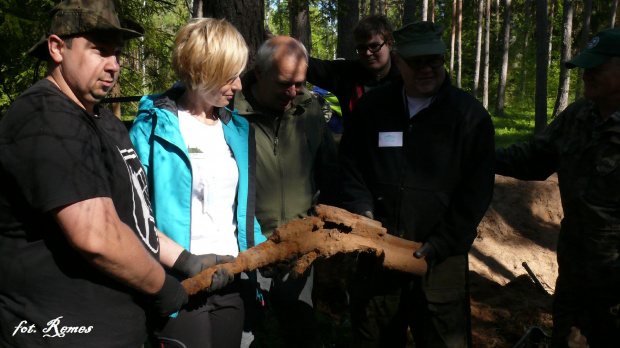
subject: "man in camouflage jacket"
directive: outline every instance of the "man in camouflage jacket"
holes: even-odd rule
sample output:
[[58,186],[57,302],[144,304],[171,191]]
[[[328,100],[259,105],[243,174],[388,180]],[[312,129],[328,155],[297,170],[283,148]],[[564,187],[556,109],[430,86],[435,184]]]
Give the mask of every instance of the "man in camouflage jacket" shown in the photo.
[[[557,250],[559,269],[553,308],[553,319],[554,323],[552,347],[566,347],[570,340],[572,347],[585,347],[585,336],[590,347],[616,347],[620,346],[620,223],[620,28],[605,30],[597,34],[585,51],[566,63],[569,68],[579,67],[584,69],[585,98],[571,104],[540,134],[536,135],[529,143],[496,150],[497,174],[505,175],[524,180],[543,180],[557,171],[564,214]],[[581,340],[576,340],[578,329],[582,335]]]

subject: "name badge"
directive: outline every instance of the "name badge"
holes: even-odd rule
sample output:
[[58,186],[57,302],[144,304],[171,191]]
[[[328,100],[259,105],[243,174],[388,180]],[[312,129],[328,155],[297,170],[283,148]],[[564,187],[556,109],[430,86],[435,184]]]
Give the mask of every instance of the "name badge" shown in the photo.
[[379,147],[402,147],[403,143],[403,132],[380,132],[379,135]]

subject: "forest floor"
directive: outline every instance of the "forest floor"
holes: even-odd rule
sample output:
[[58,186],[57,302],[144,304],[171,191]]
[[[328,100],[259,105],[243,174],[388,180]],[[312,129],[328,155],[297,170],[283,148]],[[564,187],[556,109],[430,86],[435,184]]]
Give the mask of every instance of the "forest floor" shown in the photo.
[[[473,347],[512,347],[533,327],[539,327],[549,334],[552,328],[551,305],[557,274],[556,243],[563,214],[561,206],[556,175],[543,182],[524,182],[496,175],[495,193],[492,203],[478,229],[478,236],[473,245],[470,254],[470,289],[472,320]],[[315,284],[318,312],[320,337],[323,347],[352,347],[350,337],[350,324],[346,304],[346,296],[342,290],[343,275],[334,262],[317,263],[317,276]],[[523,265],[525,261],[545,290],[537,287]],[[547,345],[529,345],[524,347],[544,347]],[[412,342],[408,347],[414,347]]]

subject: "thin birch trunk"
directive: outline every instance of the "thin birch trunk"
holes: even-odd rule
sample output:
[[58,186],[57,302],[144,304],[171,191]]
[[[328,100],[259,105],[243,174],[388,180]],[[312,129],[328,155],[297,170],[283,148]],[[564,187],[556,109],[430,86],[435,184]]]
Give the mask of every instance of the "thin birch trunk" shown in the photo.
[[570,84],[570,70],[563,64],[570,59],[571,49],[573,10],[573,0],[564,0],[563,11],[563,27],[562,36],[559,83],[556,101],[552,117],[554,118],[565,109],[568,103],[568,99]]
[[550,37],[547,35],[548,13],[548,0],[536,0],[536,28],[537,32],[536,75],[535,111],[535,134],[539,133],[547,126],[547,84],[549,45],[547,41]]
[[488,110],[489,102],[488,104],[489,96],[489,74],[490,52],[490,35],[491,13],[491,0],[486,0],[485,21],[485,41],[484,64],[482,81],[483,89],[483,106]]
[[504,117],[505,94],[508,70],[509,56],[510,32],[511,8],[511,0],[504,0],[505,7],[504,9],[503,32],[502,64],[498,84],[498,92],[495,113],[497,117]]
[[478,20],[477,33],[476,54],[474,70],[474,75],[472,89],[472,96],[477,97],[478,92],[478,88],[480,80],[481,51],[482,47],[482,31],[484,8],[484,0],[478,0]]

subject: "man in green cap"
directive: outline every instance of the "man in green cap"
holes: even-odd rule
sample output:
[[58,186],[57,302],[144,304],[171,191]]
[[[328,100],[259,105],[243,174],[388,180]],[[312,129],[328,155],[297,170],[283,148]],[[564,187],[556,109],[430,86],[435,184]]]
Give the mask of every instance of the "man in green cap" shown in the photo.
[[584,69],[583,77],[585,98],[572,103],[539,134],[535,135],[529,143],[496,149],[496,173],[524,180],[544,180],[557,171],[564,214],[558,242],[557,253],[559,269],[554,298],[552,347],[586,347],[586,342],[592,347],[620,347],[620,107],[620,28],[602,30],[591,41],[585,50],[565,64],[569,68],[579,67]]
[[411,328],[416,347],[471,347],[469,298],[467,285],[468,252],[477,234],[477,227],[491,201],[494,182],[493,166],[494,144],[494,131],[490,115],[476,99],[451,84],[444,67],[446,46],[442,40],[443,26],[428,22],[416,22],[394,31],[394,62],[402,74],[402,81],[369,91],[355,107],[352,117],[357,121],[345,127],[340,150],[345,207],[352,212],[372,217],[381,222],[390,234],[424,244],[413,256],[425,259],[428,265],[427,275],[420,277],[383,270],[375,264],[375,260],[360,257],[354,284],[350,291],[355,347],[405,347],[407,327]]
[[0,123],[0,343],[4,347],[140,347],[146,339],[146,309],[164,317],[176,312],[187,302],[187,295],[176,278],[166,275],[161,263],[172,267],[182,249],[155,229],[148,198],[145,174],[124,126],[110,111],[97,106],[117,81],[119,70],[119,60],[124,40],[141,36],[143,32],[122,28],[111,0],[66,0],[51,9],[49,31],[28,53],[47,62],[48,75],[33,85],[14,102]]

